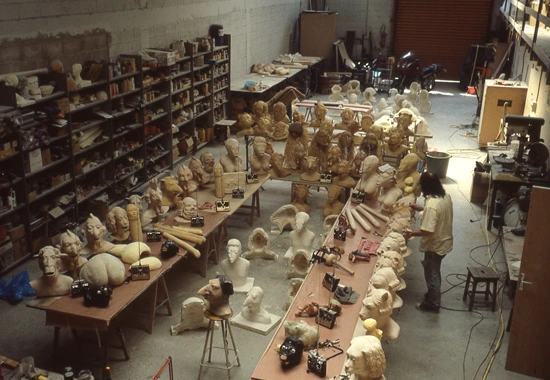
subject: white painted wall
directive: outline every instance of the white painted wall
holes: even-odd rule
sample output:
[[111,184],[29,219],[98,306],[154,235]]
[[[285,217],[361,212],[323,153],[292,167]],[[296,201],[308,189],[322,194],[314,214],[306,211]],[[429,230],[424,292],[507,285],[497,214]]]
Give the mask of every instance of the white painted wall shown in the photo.
[[294,22],[299,16],[302,2],[308,4],[303,0],[48,0],[3,0],[2,12],[0,12],[0,39],[32,39],[40,34],[53,35],[60,33],[80,34],[98,28],[111,32],[110,52],[111,58],[123,53],[135,53],[145,47],[166,47],[175,39],[183,38],[190,39],[207,34],[210,24],[222,24],[226,33],[232,34],[232,78],[237,79],[248,73],[250,66],[258,62],[269,62],[280,54],[288,52],[289,36],[293,29]]

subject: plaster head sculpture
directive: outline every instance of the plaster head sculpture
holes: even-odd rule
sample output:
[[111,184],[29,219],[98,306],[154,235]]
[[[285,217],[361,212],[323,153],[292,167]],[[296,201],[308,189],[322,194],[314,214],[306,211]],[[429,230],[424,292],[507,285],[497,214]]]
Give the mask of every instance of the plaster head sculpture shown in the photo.
[[266,138],[259,136],[255,138],[253,144],[253,153],[249,157],[249,162],[251,169],[251,173],[256,174],[263,175],[268,173],[270,166],[270,162],[271,158],[269,154],[266,153],[267,143]]
[[128,216],[126,212],[123,208],[119,207],[113,207],[109,212],[106,217],[106,225],[107,229],[111,234],[112,239],[118,242],[124,242],[128,240],[130,233]]
[[396,290],[402,290],[406,289],[406,284],[404,280],[401,276],[405,273],[404,265],[404,261],[402,255],[395,251],[385,251],[382,255],[377,261],[375,268],[375,272],[382,268],[392,268],[398,277],[400,281],[400,287]]
[[351,163],[345,160],[341,160],[337,165],[337,171],[338,175],[333,178],[333,183],[336,185],[347,188],[352,188],[356,186],[356,181],[350,176],[351,170]]
[[298,185],[293,182],[291,191],[292,191],[291,203],[300,211],[308,213],[310,211],[310,207],[307,203],[307,200],[310,194],[309,189],[306,185]]
[[408,100],[404,100],[402,104],[402,110],[407,109],[411,111],[416,117],[420,117],[420,112],[417,107],[414,106],[415,103],[413,103]]
[[225,191],[223,176],[223,168],[221,164],[217,162],[214,166],[214,174],[215,192],[215,196],[218,198],[223,198]]
[[327,218],[327,216],[335,214],[339,214],[343,209],[344,205],[339,199],[341,192],[341,187],[334,185],[328,187],[328,200],[322,204],[323,210],[323,217]]
[[244,302],[241,314],[246,320],[257,323],[264,324],[271,324],[271,316],[261,305],[263,299],[264,293],[262,289],[258,286],[254,286],[248,293],[246,298]]
[[75,81],[77,88],[81,88],[89,86],[93,83],[92,82],[88,80],[83,80],[81,76],[82,69],[82,65],[78,63],[74,63],[72,67],[72,76],[74,81]]
[[369,294],[364,298],[362,308],[359,315],[362,320],[366,320],[368,317],[376,320],[378,328],[383,331],[383,335],[389,340],[395,339],[399,336],[400,326],[390,317],[393,311],[392,307],[393,301],[391,295],[388,291],[381,289],[373,289],[370,294]]
[[354,80],[350,80],[347,84],[348,88],[347,93],[348,97],[352,94],[359,96],[361,95],[360,85],[360,81],[353,79]]
[[243,113],[238,115],[237,120],[238,118],[238,126],[240,129],[238,133],[237,132],[237,137],[241,137],[247,135],[249,136],[254,135],[253,124],[254,126],[254,120],[251,114],[247,113]]
[[429,93],[428,91],[424,89],[420,91],[420,98],[419,105],[418,103],[420,113],[425,114],[430,114],[431,112],[431,102],[427,99],[429,99]]
[[284,157],[282,154],[278,153],[273,153],[271,156],[270,162],[271,166],[271,170],[269,172],[271,178],[280,178],[285,177],[291,174],[289,170],[284,167]]
[[348,128],[354,121],[354,115],[353,111],[349,108],[344,108],[340,115],[341,119],[341,122],[335,124],[335,128],[338,129],[348,130]]
[[274,123],[281,122],[288,124],[290,123],[290,120],[287,115],[287,109],[285,104],[281,102],[278,102],[273,105],[273,119]]
[[412,153],[415,153],[419,158],[418,167],[417,165],[417,170],[419,173],[423,172],[426,161],[426,154],[428,150],[428,145],[425,138],[421,136],[417,138],[413,145],[412,149]]
[[215,159],[211,152],[206,152],[201,154],[200,159],[201,162],[203,166],[204,170],[207,174],[212,175],[213,173],[215,163]]
[[[4,80],[4,84],[9,87],[13,87],[17,90],[20,86],[20,81],[17,75],[11,74],[6,76]],[[15,96],[16,100],[16,104],[19,106],[24,106],[35,103],[35,100],[30,99],[26,99],[16,91]]]
[[198,296],[202,296],[205,300],[207,304],[207,310],[211,313],[218,316],[225,316],[232,315],[233,311],[230,306],[229,301],[229,297],[234,293],[233,284],[226,276],[218,276],[215,278],[210,280],[208,284],[202,288],[197,293]]
[[367,155],[364,151],[358,151],[353,160],[352,163],[351,175],[355,177],[359,177],[361,173],[361,167],[363,163],[364,160],[366,159]]
[[163,197],[163,206],[167,206],[170,208],[175,208],[177,205],[177,203],[181,198],[183,194],[183,189],[179,185],[177,180],[174,177],[168,176],[161,179],[161,189]]
[[400,289],[401,283],[399,278],[393,269],[389,267],[385,267],[377,270],[371,277],[369,281],[369,286],[367,292],[368,293],[375,289],[382,289],[387,290],[391,294],[393,301],[392,307],[395,309],[403,306],[403,301],[400,296],[396,292]]
[[360,169],[360,173],[361,177],[356,186],[356,189],[365,194],[365,198],[371,200],[377,198],[378,194],[378,177],[379,160],[377,156],[373,155],[366,157],[362,164]]
[[405,181],[407,178],[411,178],[413,183],[411,184],[413,196],[420,196],[420,188],[419,184],[420,178],[420,174],[417,170],[418,165],[419,161],[419,157],[414,153],[410,153],[403,158],[400,162],[398,169],[396,178],[397,180],[397,185],[403,192],[406,186]]
[[353,136],[351,132],[345,131],[338,136],[338,146],[340,150],[340,157],[342,160],[353,161],[355,154],[355,150]]
[[378,175],[377,187],[378,185],[380,196],[379,194],[378,201],[383,211],[390,211],[392,206],[401,198],[403,197],[402,191],[397,186],[396,174],[398,174],[394,168],[390,168]]
[[340,160],[340,156],[341,152],[339,147],[335,145],[331,145],[327,152],[326,161],[321,160],[322,164],[321,171],[326,172],[338,173],[338,164]]
[[309,181],[319,181],[320,177],[320,173],[318,172],[319,168],[319,160],[317,157],[309,156],[306,158],[305,165],[305,172],[300,175],[300,179],[302,180]]
[[373,336],[360,336],[352,339],[349,349],[346,352],[346,358],[344,368],[346,374],[354,375],[353,380],[381,380],[385,379],[384,373],[386,368],[386,358],[379,339]]
[[60,250],[51,246],[46,246],[39,251],[38,258],[38,263],[43,275],[39,278],[30,282],[31,287],[33,288],[37,297],[44,297],[59,296],[69,294],[73,280],[71,277],[59,274],[59,270],[61,263],[61,255]]
[[85,247],[81,250],[81,254],[86,255],[91,255],[100,253],[107,252],[114,247],[114,245],[104,240],[103,238],[107,230],[103,225],[99,219],[92,214],[91,213],[86,221],[84,229],[82,230],[82,234],[86,237],[87,243]]
[[[250,265],[249,261],[241,257],[242,250],[241,243],[238,239],[230,239],[227,244],[227,248],[228,258],[223,260],[220,265],[224,273],[231,281],[236,292],[247,292],[252,286],[254,280],[247,277]],[[251,285],[247,287],[248,283]]]
[[177,212],[178,216],[176,217],[176,221],[181,222],[190,222],[191,218],[198,215],[197,207],[197,203],[195,199],[191,197],[185,197],[183,200],[178,202],[177,208]]
[[248,246],[249,250],[242,255],[243,258],[248,259],[258,258],[269,259],[276,261],[280,260],[276,253],[269,250],[270,240],[267,234],[263,228],[257,228],[249,235],[248,242]]
[[239,157],[239,144],[238,140],[232,138],[228,138],[224,143],[225,147],[227,151],[227,155],[220,159],[220,164],[222,165],[224,173],[229,173],[242,171],[242,158]]
[[351,94],[348,96],[349,100],[349,104],[353,105],[354,104],[358,104],[358,97],[359,99],[358,95],[354,94]]
[[345,98],[343,94],[342,93],[342,87],[336,84],[331,87],[331,95],[329,95],[328,100],[331,102],[339,102],[343,103],[345,102]]
[[[139,242],[143,241],[143,235],[140,218],[138,208],[134,204],[130,203],[126,206],[126,212],[128,217],[130,230],[130,236],[133,242]],[[108,252],[112,252],[112,249],[108,251]]]
[[291,259],[296,252],[300,250],[303,250],[307,252],[310,257],[313,250],[313,246],[315,239],[315,233],[314,233],[308,229],[308,226],[310,218],[308,214],[304,212],[297,212],[295,220],[293,226],[293,231],[290,232],[289,237],[291,242],[291,246],[290,246],[285,254],[285,259]]
[[210,182],[210,176],[205,171],[202,163],[198,158],[192,157],[189,163],[189,168],[193,174],[193,180],[201,187],[203,187]]
[[189,167],[183,164],[178,168],[177,175],[178,180],[178,184],[182,189],[182,196],[188,196],[195,192],[198,188],[198,184],[193,178],[193,172]]
[[57,247],[62,255],[61,258],[64,269],[70,272],[73,278],[78,278],[82,266],[87,262],[86,258],[80,256],[80,252],[82,248],[82,243],[77,235],[68,230],[60,235]]
[[398,243],[399,249],[395,250],[397,251],[405,258],[413,254],[413,252],[411,248],[407,247],[407,242],[403,235],[397,232],[390,232],[384,240],[387,238],[392,239]]

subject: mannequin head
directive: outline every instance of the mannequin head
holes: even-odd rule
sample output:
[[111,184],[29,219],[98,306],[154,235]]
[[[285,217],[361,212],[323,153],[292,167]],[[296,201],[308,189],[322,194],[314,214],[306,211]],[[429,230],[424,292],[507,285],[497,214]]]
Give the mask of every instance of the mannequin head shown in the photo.
[[286,108],[285,104],[281,102],[277,102],[273,107],[273,115],[275,122],[277,122],[281,121],[285,118],[286,114]]
[[82,243],[76,234],[69,230],[61,234],[59,239],[59,243],[58,247],[61,253],[64,253],[71,257],[76,257],[79,253],[82,247]]
[[239,156],[239,141],[233,138],[230,138],[226,140],[224,144],[226,148],[229,157],[230,156],[234,158],[240,157]]
[[346,351],[345,370],[346,374],[353,374],[357,380],[377,379],[383,375],[386,367],[386,358],[379,339],[373,336],[360,336],[352,339],[349,349]]
[[200,160],[206,173],[212,174],[215,162],[215,158],[210,152],[206,152],[202,154],[201,153]]
[[242,249],[241,242],[237,239],[230,239],[227,245],[228,259],[231,264],[235,263],[240,257]]

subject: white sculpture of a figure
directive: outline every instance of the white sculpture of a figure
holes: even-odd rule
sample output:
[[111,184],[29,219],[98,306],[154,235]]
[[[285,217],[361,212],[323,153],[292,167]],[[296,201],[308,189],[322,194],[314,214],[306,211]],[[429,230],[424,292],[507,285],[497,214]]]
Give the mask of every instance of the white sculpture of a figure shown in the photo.
[[385,211],[390,211],[392,206],[403,196],[402,190],[397,187],[396,172],[395,168],[389,168],[378,176],[378,180],[377,185],[379,189],[378,201],[382,210]]
[[267,324],[271,324],[271,315],[260,305],[263,299],[264,293],[262,289],[258,286],[254,286],[248,293],[246,298],[243,304],[242,312],[242,316],[247,320],[256,323]]
[[209,283],[202,288],[197,293],[198,296],[202,296],[206,302],[208,311],[215,315],[224,317],[232,314],[233,312],[229,303],[229,298],[234,292],[233,283],[225,276],[218,276],[215,278],[210,280]]
[[63,265],[63,269],[71,272],[71,274],[74,279],[78,278],[82,267],[88,260],[80,255],[80,252],[82,248],[82,243],[76,234],[69,230],[66,231],[59,236],[59,242],[57,247],[62,255],[61,258]]
[[331,95],[329,95],[328,100],[331,102],[336,102],[345,103],[345,98],[342,93],[342,87],[336,84],[331,87]]
[[378,176],[379,161],[378,156],[372,155],[367,157],[366,157],[361,166],[360,171],[361,178],[359,180],[355,188],[360,191],[364,193],[366,199],[376,199],[378,192]]
[[224,142],[227,151],[227,155],[221,158],[219,162],[222,165],[224,173],[238,172],[243,170],[242,167],[242,159],[239,155],[239,143],[236,139],[230,138]]
[[376,93],[377,93],[376,89],[375,89],[371,87],[367,87],[363,93],[363,104],[369,104],[374,106],[377,100],[376,97]]
[[88,80],[83,80],[81,76],[82,69],[82,65],[78,63],[74,63],[72,67],[72,76],[77,88],[81,88],[89,86],[93,83],[92,82]]
[[313,249],[313,245],[315,238],[315,234],[307,228],[309,223],[310,217],[307,213],[303,212],[299,212],[296,215],[295,222],[293,226],[293,231],[290,232],[289,236],[292,244],[287,251],[285,255],[285,259],[290,259],[297,250],[304,250],[308,252],[310,257]]
[[225,275],[230,279],[233,284],[234,293],[247,293],[252,287],[254,283],[254,278],[247,277],[250,265],[249,261],[241,257],[242,249],[241,242],[237,239],[231,239],[228,241],[227,248],[228,258],[223,260],[220,265]]
[[267,142],[264,137],[259,136],[255,138],[253,144],[253,153],[249,157],[249,161],[251,173],[261,175],[267,174],[269,170],[271,157],[267,152],[266,154]]
[[243,253],[242,257],[246,259],[260,258],[273,260],[278,262],[279,258],[275,252],[269,250],[270,241],[267,234],[263,228],[256,228],[250,235],[248,241],[248,246],[249,250]]
[[40,268],[43,273],[41,277],[30,282],[31,287],[33,288],[37,297],[41,297],[62,296],[70,293],[71,287],[73,280],[71,277],[63,275],[59,273],[59,268],[61,264],[61,255],[59,249],[50,246],[46,246],[39,251],[38,258],[38,263]]
[[386,339],[391,340],[395,339],[399,336],[400,328],[398,324],[391,318],[393,301],[391,295],[388,291],[381,289],[374,289],[371,293],[367,295],[363,301],[363,305],[359,315],[362,321],[368,318],[372,318],[376,320],[378,328],[383,331],[383,335]]
[[113,248],[115,245],[102,239],[107,231],[99,219],[92,214],[91,213],[89,217],[86,221],[84,229],[82,231],[86,238],[87,242],[86,246],[79,252],[83,255],[89,255],[107,252]]
[[424,89],[420,91],[420,100],[418,106],[420,113],[425,114],[430,114],[431,112],[431,103],[429,100],[429,93],[428,91]]
[[[19,85],[19,80],[17,76],[17,75],[12,74],[5,76],[5,82],[4,80],[5,85],[9,87],[14,87],[17,91],[17,89]],[[35,103],[35,100],[31,99],[26,99],[22,96],[16,92],[15,91],[16,104],[20,107],[29,105]]]
[[375,268],[375,272],[382,268],[391,268],[394,270],[400,281],[400,285],[398,290],[402,290],[406,289],[406,283],[402,277],[403,274],[405,273],[404,260],[402,256],[399,252],[393,251],[385,251],[382,255],[377,261]]
[[385,380],[384,374],[386,366],[386,358],[380,340],[374,336],[360,336],[352,339],[350,346],[346,352],[346,360],[344,366],[346,374],[352,375],[349,380]]

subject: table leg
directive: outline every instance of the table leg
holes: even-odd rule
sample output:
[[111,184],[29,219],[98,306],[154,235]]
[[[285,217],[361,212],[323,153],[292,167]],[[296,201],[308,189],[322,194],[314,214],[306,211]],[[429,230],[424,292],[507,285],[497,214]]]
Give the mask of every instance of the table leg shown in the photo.
[[109,328],[105,333],[105,337],[103,349],[103,365],[102,367],[103,369],[107,367],[109,359],[108,354],[110,343],[110,335],[111,327],[109,327]]
[[165,296],[166,297],[163,303],[166,307],[168,315],[171,316],[172,316],[172,308],[171,303],[169,298],[169,294],[167,288],[166,282],[164,276],[162,276],[159,281],[161,281],[161,286]]
[[156,281],[154,285],[153,299],[150,312],[150,321],[148,329],[147,333],[151,335],[152,333],[154,322],[156,312],[156,308],[158,291],[158,281]]

